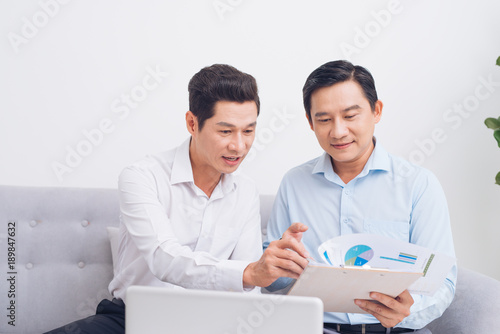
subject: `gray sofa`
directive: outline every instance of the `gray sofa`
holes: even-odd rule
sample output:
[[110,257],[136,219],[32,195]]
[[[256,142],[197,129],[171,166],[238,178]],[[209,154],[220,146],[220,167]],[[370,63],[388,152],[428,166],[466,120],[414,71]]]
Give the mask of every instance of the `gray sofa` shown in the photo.
[[[0,186],[0,261],[2,270],[0,284],[0,333],[40,333],[93,314],[96,306],[101,299],[110,297],[107,287],[113,275],[111,248],[107,232],[108,226],[118,226],[119,207],[117,191],[112,189],[56,188]],[[428,326],[434,333],[500,333],[500,317],[497,313],[500,305],[500,281],[460,267],[456,296],[451,306],[443,316]],[[266,223],[274,196],[265,196],[261,197],[262,221]]]

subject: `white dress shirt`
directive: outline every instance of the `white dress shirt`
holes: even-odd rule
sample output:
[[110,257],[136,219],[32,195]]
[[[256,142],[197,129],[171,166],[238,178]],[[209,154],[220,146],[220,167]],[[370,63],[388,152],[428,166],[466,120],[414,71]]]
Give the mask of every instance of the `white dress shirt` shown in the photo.
[[254,183],[249,179],[241,175],[223,174],[210,198],[194,184],[189,154],[190,138],[177,148],[157,155],[149,156],[124,169],[119,178],[119,191],[121,212],[119,233],[120,241],[115,276],[108,287],[115,298],[125,299],[125,291],[130,285],[159,286],[170,288],[183,288],[240,291],[252,290],[244,288],[242,280],[244,270],[248,264],[259,259],[262,253],[262,248],[259,197]]

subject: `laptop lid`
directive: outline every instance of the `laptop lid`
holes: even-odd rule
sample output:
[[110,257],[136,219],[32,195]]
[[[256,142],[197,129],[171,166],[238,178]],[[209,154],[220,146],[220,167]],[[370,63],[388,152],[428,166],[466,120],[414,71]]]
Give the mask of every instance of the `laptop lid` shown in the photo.
[[158,334],[162,333],[189,334],[199,333],[230,334],[274,334],[278,333],[297,334],[308,334],[323,333],[323,304],[319,298],[307,297],[231,292],[199,290],[181,290],[156,287],[133,286],[128,288],[126,298],[126,334]]

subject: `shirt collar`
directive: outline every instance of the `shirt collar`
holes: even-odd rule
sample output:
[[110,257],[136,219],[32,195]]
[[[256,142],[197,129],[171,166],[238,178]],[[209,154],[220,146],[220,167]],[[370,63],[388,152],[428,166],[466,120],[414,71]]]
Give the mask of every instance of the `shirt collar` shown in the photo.
[[336,174],[333,170],[333,166],[331,162],[331,158],[329,154],[325,151],[318,159],[312,171],[312,174],[320,174],[322,173],[326,179],[330,181],[335,182],[335,179],[339,177]]
[[[191,136],[176,148],[175,156],[173,162],[170,180],[171,184],[186,183],[192,183],[194,186],[194,180],[190,157],[189,151]],[[234,190],[237,185],[236,178],[231,174],[222,174],[221,179],[212,193],[212,198],[214,195],[218,198],[217,192],[222,191],[222,194],[226,194]]]
[[222,185],[222,190],[224,194],[227,194],[232,191],[236,189],[237,185],[236,179],[232,173],[230,174],[223,174],[222,177],[220,184]]
[[[373,141],[375,146],[373,151],[364,167],[362,171],[356,178],[365,176],[371,171],[379,170],[388,171],[390,170],[390,160],[388,152],[385,150],[381,144],[376,142],[376,138],[374,136]],[[330,155],[325,151],[318,159],[312,171],[312,174],[318,174],[323,173],[325,178],[330,181],[338,183],[338,181],[341,181],[337,174],[333,170],[333,168]]]
[[173,162],[171,175],[170,180],[171,184],[174,184],[186,182],[190,182],[194,183],[194,181],[191,163],[189,155],[189,149],[191,137],[188,137],[181,145],[177,147],[174,158]]
[[390,160],[388,152],[385,150],[381,144],[376,142],[376,138],[374,136],[373,141],[375,146],[373,151],[364,167],[362,172],[357,177],[362,177],[366,175],[371,171],[381,170],[384,171],[390,171]]

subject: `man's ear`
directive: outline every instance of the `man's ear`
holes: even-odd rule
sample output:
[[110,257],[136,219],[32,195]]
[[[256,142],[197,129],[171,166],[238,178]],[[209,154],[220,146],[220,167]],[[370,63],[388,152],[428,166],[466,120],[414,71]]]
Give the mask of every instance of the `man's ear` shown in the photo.
[[306,111],[306,117],[309,123],[311,130],[315,131],[314,130],[314,129],[312,121],[310,116]]
[[375,107],[373,112],[374,114],[375,124],[377,124],[380,120],[382,115],[383,103],[381,100],[377,100],[375,104]]
[[188,132],[192,135],[193,135],[197,132],[198,128],[198,122],[197,118],[191,111],[187,111],[186,114],[185,119],[186,117],[186,124]]

